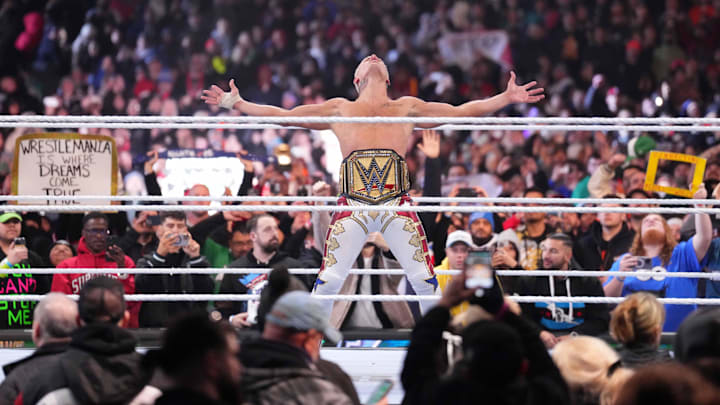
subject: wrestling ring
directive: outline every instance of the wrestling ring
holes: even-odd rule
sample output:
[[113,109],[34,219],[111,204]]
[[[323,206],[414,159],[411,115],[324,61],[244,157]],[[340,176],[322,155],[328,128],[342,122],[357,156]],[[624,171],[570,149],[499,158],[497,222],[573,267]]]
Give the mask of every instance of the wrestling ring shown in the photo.
[[[80,205],[42,205],[54,200],[67,200],[67,196],[25,196],[0,196],[0,211],[37,211],[45,213],[91,211],[198,211],[198,205],[180,205],[181,202],[261,203],[258,205],[223,205],[210,207],[212,211],[256,211],[315,212],[353,211],[476,212],[508,213],[553,212],[597,213],[601,212],[675,214],[705,213],[719,215],[718,200],[658,199],[619,199],[419,197],[413,199],[414,205],[392,206],[337,206],[337,197],[169,197],[147,196],[72,196]],[[167,116],[0,116],[0,128],[72,129],[98,129],[107,128],[150,129],[155,128],[242,129],[287,128],[294,123],[394,123],[437,124],[436,130],[525,131],[559,132],[576,131],[626,131],[637,134],[650,132],[662,134],[677,133],[691,135],[720,131],[720,118],[615,118],[581,117],[556,118],[494,117],[468,118],[446,117],[433,118],[425,117],[256,117],[234,116],[211,117]],[[323,347],[322,356],[339,364],[351,375],[362,399],[380,380],[388,378],[396,383],[389,397],[390,403],[399,403],[403,395],[399,376],[409,335],[409,330],[345,333],[345,340],[334,347]],[[246,301],[259,299],[256,295],[200,294],[126,294],[127,301]],[[31,340],[29,331],[9,331],[0,331],[0,365],[27,356],[31,350],[23,347]],[[116,269],[121,274],[237,274],[266,272],[270,269],[216,268],[192,269]],[[407,295],[318,295],[318,299],[356,301],[401,301],[412,302],[437,300],[439,296]],[[571,302],[616,304],[623,301],[622,297],[511,296],[517,303],[552,302]],[[497,275],[511,277],[524,276],[547,277],[551,276],[590,277],[608,276],[606,271],[589,270],[585,271],[499,270]],[[720,305],[720,298],[660,298],[660,303],[685,305]],[[673,272],[652,272],[653,277],[675,277],[720,280],[719,273]],[[161,330],[138,330],[136,334],[144,348],[158,345]],[[103,269],[33,269],[32,274],[86,273],[107,274]],[[404,270],[390,269],[354,270],[350,274],[373,274],[402,275]],[[36,301],[42,299],[42,295],[4,295],[3,301]],[[89,205],[82,202],[99,200],[134,204],[141,201],[148,205]],[[292,274],[316,274],[319,269],[290,269]],[[648,272],[616,272],[618,276],[647,276]],[[273,205],[278,202],[323,203],[314,205]],[[436,270],[436,274],[458,274],[455,270]],[[663,343],[672,344],[672,334],[664,334]],[[600,207],[592,204],[617,204],[617,207]],[[25,205],[13,204],[21,200]],[[161,204],[172,200],[172,205]]]

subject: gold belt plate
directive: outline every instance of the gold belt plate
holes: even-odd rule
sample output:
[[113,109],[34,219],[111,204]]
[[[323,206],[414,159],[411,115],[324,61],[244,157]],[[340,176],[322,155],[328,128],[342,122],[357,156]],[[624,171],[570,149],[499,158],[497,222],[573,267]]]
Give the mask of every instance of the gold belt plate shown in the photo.
[[407,191],[407,169],[405,163],[395,152],[375,151],[365,151],[361,152],[355,152],[348,157],[343,164],[342,171],[346,181],[341,182],[345,187],[344,193],[349,197],[373,204],[381,203],[397,196]]

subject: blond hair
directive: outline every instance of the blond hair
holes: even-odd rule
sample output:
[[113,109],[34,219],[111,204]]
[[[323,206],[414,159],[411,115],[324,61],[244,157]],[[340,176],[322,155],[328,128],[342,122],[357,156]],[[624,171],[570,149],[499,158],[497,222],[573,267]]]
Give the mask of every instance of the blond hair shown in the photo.
[[600,339],[588,336],[578,336],[569,338],[558,343],[553,350],[552,357],[565,380],[572,391],[586,393],[598,399],[608,385],[610,378],[608,372],[611,366],[620,360],[619,355],[606,343]]
[[620,391],[625,384],[634,374],[633,370],[625,368],[619,368],[612,373],[600,395],[600,405],[611,405],[615,404],[619,395]]
[[665,320],[665,310],[664,305],[659,302],[654,295],[646,292],[639,292],[630,295],[611,312],[610,329],[610,335],[616,340],[626,346],[633,343],[655,343],[659,332],[661,331]]

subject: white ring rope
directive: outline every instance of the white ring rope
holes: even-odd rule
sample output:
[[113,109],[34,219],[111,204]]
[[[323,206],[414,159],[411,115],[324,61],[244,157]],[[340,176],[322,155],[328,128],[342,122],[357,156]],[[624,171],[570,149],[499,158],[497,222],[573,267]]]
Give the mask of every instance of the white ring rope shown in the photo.
[[[245,301],[258,300],[261,295],[253,294],[244,295],[240,294],[125,294],[125,300],[130,302],[137,301],[159,302],[178,301]],[[341,295],[314,295],[316,299],[339,301],[406,302],[432,301],[440,299],[440,295],[357,295],[343,294]],[[543,296],[508,296],[514,301],[520,303],[547,302],[564,302],[597,304],[617,304],[624,301],[625,297],[569,297],[557,296],[553,297]],[[702,304],[707,305],[720,305],[720,298],[707,298],[703,299],[693,298],[658,298],[659,302],[667,304],[686,305]],[[43,299],[45,295],[29,294],[27,295],[5,295],[0,297],[0,301],[38,301]],[[77,299],[78,295],[67,295],[73,299]]]
[[[570,131],[631,131],[654,132],[713,132],[720,131],[720,126],[716,125],[705,126],[655,125],[552,125],[530,124],[519,125],[487,124],[439,124],[435,129],[446,130],[457,130],[514,131],[537,130],[550,132],[555,131],[561,132]],[[268,124],[202,123],[148,123],[130,122],[124,123],[78,122],[72,123],[60,122],[0,122],[0,128],[63,128],[74,129],[78,128],[107,129],[121,128],[128,129],[264,129],[268,128],[273,129],[286,128],[281,126]],[[311,121],[300,121],[309,123]],[[380,124],[385,122],[375,122]]]
[[[25,272],[33,274],[74,274],[78,273],[104,275],[109,273],[122,274],[167,274],[171,275],[192,274],[263,274],[271,272],[272,268],[129,268],[35,268],[11,270],[15,272]],[[560,277],[628,277],[679,278],[720,279],[720,273],[706,272],[677,272],[627,271],[575,270],[496,270],[497,276],[524,277],[545,277],[549,276]],[[405,271],[401,269],[351,269],[348,274],[367,275],[406,275]],[[314,275],[320,271],[316,268],[296,268],[288,270],[290,274],[299,275]],[[437,275],[455,275],[460,274],[461,270],[434,270]]]
[[[664,207],[590,207],[566,206],[562,207],[548,206],[481,206],[403,205],[399,206],[379,205],[347,206],[343,205],[224,205],[212,207],[193,205],[0,205],[0,210],[4,211],[21,212],[34,211],[45,212],[112,211],[135,211],[139,210],[150,211],[267,211],[300,212],[316,211],[329,212],[341,211],[362,212],[374,211],[385,212],[441,212],[452,211],[462,213],[484,212],[501,213],[529,213],[540,212],[561,213],[565,212],[582,213],[603,213],[674,214],[681,215],[698,213],[715,214],[720,214],[720,208],[709,208],[687,207],[680,208]],[[64,200],[72,200],[72,196],[67,196]]]
[[95,123],[135,123],[140,122],[165,123],[188,122],[235,123],[332,123],[336,122],[347,123],[428,123],[451,124],[485,124],[489,123],[510,124],[629,124],[662,125],[701,124],[720,125],[720,118],[703,117],[699,118],[683,117],[532,117],[392,117],[382,116],[348,117],[299,116],[295,117],[260,116],[145,116],[91,115],[55,116],[39,115],[1,115],[0,122],[72,122]]
[[[336,203],[339,197],[305,196],[178,196],[115,196],[89,195],[77,196],[1,195],[0,201],[65,201],[69,200],[80,201],[93,201],[97,200],[139,202],[163,202],[167,201],[190,202],[326,202]],[[542,204],[549,205],[554,204],[569,205],[590,204],[649,205],[711,205],[720,204],[720,200],[710,199],[634,199],[612,198],[605,199],[601,198],[560,198],[478,197],[412,197],[413,202],[422,203],[464,203],[483,204],[487,203],[508,204]]]

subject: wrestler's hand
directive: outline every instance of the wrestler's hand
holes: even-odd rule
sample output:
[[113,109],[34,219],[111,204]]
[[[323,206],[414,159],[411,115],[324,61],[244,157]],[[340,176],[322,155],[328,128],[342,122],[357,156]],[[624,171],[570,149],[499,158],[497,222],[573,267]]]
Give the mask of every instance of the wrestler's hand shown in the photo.
[[438,157],[440,152],[440,135],[434,130],[426,130],[428,129],[422,131],[422,136],[423,140],[421,144],[418,144],[418,149],[424,153],[427,158],[433,159]]
[[516,76],[514,71],[510,71],[510,76],[505,93],[511,103],[533,103],[544,99],[543,88],[533,88],[537,83],[536,81],[532,81],[524,85],[516,85]]
[[212,85],[209,90],[204,90],[201,99],[204,100],[206,104],[213,105],[217,105],[225,108],[232,109],[236,103],[244,101],[240,96],[237,88],[234,83],[234,78],[229,81],[230,92],[225,92],[216,85]]

